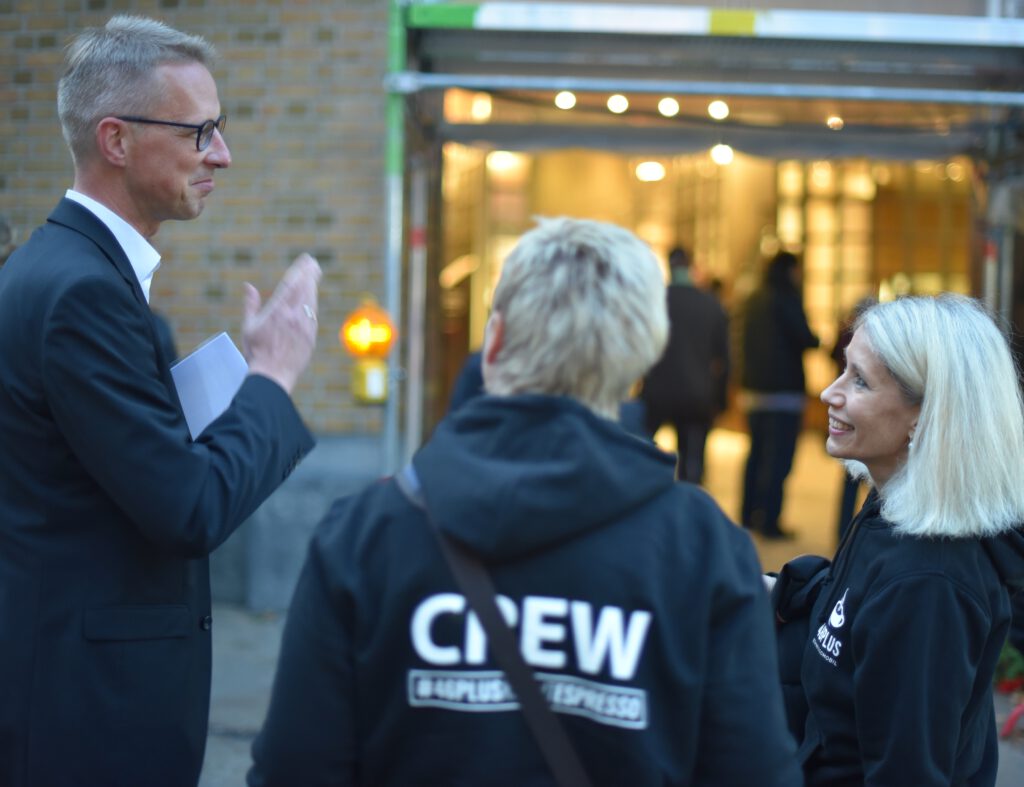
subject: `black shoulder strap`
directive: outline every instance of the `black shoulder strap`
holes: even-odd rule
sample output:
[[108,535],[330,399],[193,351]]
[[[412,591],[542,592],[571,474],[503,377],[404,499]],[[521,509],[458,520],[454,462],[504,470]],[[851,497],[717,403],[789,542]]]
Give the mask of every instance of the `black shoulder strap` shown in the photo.
[[560,721],[547,703],[533,674],[523,659],[509,627],[500,613],[496,603],[493,582],[480,560],[462,545],[442,532],[430,513],[411,462],[394,476],[399,488],[413,504],[424,510],[450,569],[487,635],[491,651],[513,688],[532,734],[560,787],[590,787],[590,781]]

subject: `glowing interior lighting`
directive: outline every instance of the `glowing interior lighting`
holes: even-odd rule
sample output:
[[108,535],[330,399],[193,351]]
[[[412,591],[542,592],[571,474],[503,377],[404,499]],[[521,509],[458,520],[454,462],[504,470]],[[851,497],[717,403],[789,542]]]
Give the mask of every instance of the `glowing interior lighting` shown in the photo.
[[680,109],[679,102],[673,98],[669,97],[664,97],[658,103],[658,110],[661,115],[665,117],[674,117],[679,113]]
[[654,161],[644,161],[637,165],[635,172],[637,179],[643,182],[656,182],[664,179],[666,172],[665,168],[660,162]]
[[625,113],[629,106],[629,102],[627,98],[620,94],[616,94],[609,97],[607,103],[607,107],[612,113],[619,114]]
[[476,93],[473,97],[470,109],[470,115],[472,119],[477,122],[484,122],[490,119],[492,112],[492,99],[490,95],[486,93]]
[[730,164],[733,160],[734,156],[734,151],[729,145],[723,144],[716,144],[710,151],[711,160],[716,164],[723,166]]
[[815,187],[823,191],[831,191],[834,187],[834,173],[831,163],[824,161],[817,161],[812,164],[811,171],[811,180]]
[[496,173],[508,172],[514,170],[522,164],[522,159],[521,155],[508,151],[493,151],[486,156],[486,167],[489,172]]
[[728,117],[730,110],[728,105],[725,101],[719,100],[714,100],[709,104],[707,109],[709,116],[716,120],[722,120]]
[[556,94],[554,101],[556,107],[563,110],[568,110],[574,108],[577,102],[576,96],[571,91],[562,91]]
[[843,129],[845,124],[843,119],[837,115],[831,115],[826,119],[826,124],[829,129],[837,131]]

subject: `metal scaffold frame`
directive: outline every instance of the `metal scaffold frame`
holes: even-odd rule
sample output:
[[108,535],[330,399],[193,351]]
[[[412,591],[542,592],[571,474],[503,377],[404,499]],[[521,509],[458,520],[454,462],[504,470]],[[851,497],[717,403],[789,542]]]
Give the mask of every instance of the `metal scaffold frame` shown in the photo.
[[[388,362],[392,393],[385,408],[385,466],[390,472],[411,455],[422,431],[424,317],[424,297],[426,188],[422,174],[409,173],[407,146],[408,103],[417,95],[454,88],[489,92],[569,90],[582,93],[634,93],[902,103],[979,107],[990,113],[994,127],[1024,105],[1024,20],[999,17],[999,3],[989,2],[986,17],[810,10],[747,10],[651,4],[552,2],[425,2],[390,0],[389,71],[385,81],[387,105],[385,300],[407,354],[406,375],[397,351]],[[687,61],[688,73],[670,59],[682,51],[726,51],[758,50],[762,64],[778,56],[777,72],[748,73]],[[408,248],[414,289],[403,309],[403,253]],[[615,58],[614,46],[633,41],[628,57]],[[405,402],[404,441],[399,434],[400,391]],[[406,188],[417,215],[407,222]],[[653,50],[648,66],[638,53]],[[1005,138],[1005,134],[985,133],[988,139]],[[941,136],[941,130],[912,129]],[[495,128],[510,137],[514,130]],[[817,56],[827,67],[815,67]],[[835,62],[827,61],[833,47]]]

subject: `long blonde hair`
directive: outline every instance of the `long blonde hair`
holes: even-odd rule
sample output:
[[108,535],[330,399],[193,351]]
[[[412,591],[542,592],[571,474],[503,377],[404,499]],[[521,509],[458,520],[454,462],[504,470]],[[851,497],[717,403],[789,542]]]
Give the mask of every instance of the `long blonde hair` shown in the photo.
[[[883,515],[903,534],[936,537],[973,537],[994,535],[1024,522],[1024,410],[1018,376],[1008,342],[982,304],[962,295],[945,294],[934,297],[907,297],[869,307],[858,318],[855,329],[863,331],[871,347],[900,386],[907,400],[922,407],[906,463],[881,491]],[[865,466],[850,461],[846,465],[856,475],[871,480]]]

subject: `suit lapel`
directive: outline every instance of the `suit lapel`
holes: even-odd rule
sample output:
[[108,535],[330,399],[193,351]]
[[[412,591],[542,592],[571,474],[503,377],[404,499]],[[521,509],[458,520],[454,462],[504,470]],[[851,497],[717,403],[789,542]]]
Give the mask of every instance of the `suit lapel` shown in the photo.
[[106,225],[90,211],[78,203],[64,197],[59,203],[48,218],[49,222],[57,224],[84,236],[93,242],[114,267],[132,290],[136,300],[145,313],[150,334],[149,338],[154,347],[161,377],[176,405],[181,407],[169,368],[171,359],[164,357],[153,315],[134,270],[123,249]]
[[58,204],[47,220],[63,226],[88,238],[100,249],[130,287],[137,301],[149,308],[137,277],[126,255],[114,236],[102,221],[83,206],[71,200],[64,198]]

